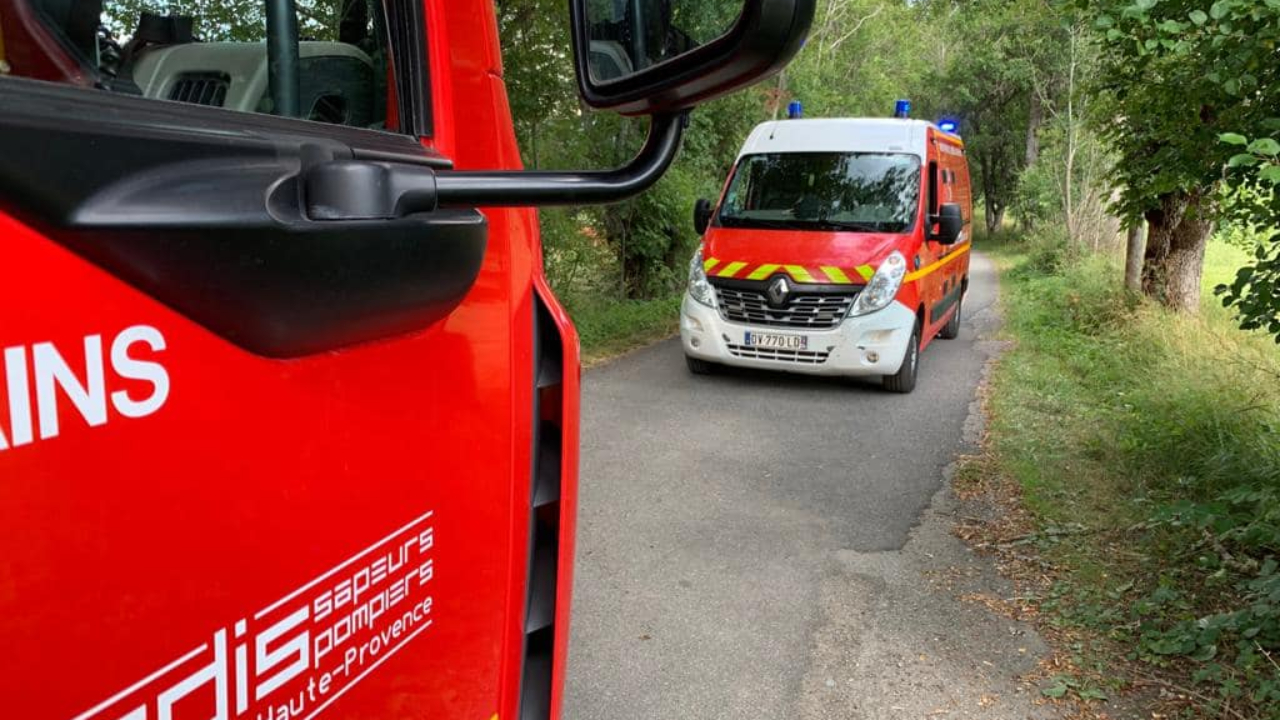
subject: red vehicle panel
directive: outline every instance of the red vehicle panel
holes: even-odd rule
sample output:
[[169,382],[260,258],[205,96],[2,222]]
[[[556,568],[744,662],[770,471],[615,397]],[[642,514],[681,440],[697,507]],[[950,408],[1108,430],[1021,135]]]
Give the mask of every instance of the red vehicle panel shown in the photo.
[[[566,655],[577,494],[579,355],[577,334],[544,278],[535,205],[615,202],[650,187],[674,160],[688,109],[778,71],[800,47],[813,15],[813,0],[749,1],[722,41],[699,46],[654,2],[618,10],[574,0],[571,27],[580,96],[596,108],[652,115],[650,137],[635,161],[610,171],[523,172],[508,104],[493,4],[487,0],[314,0],[304,9],[292,0],[233,6],[200,2],[205,17],[160,15],[111,0],[0,0],[0,268],[0,528],[0,640],[11,659],[0,674],[0,700],[10,715],[33,720],[287,720],[424,717],[469,720],[559,717]],[[643,29],[671,45],[630,42]]]
[[[566,569],[571,559],[576,468],[576,414],[577,338],[541,279],[536,217],[531,209],[487,209],[490,240],[472,290],[448,318],[420,332],[319,355],[275,360],[244,351],[11,215],[0,215],[7,260],[0,268],[0,296],[12,308],[0,330],[6,383],[0,386],[0,546],[5,548],[2,639],[19,663],[2,674],[0,689],[11,711],[26,718],[213,718],[401,717],[487,718],[516,715],[519,699],[530,531],[535,291],[561,343],[562,382],[543,390],[542,417],[558,429],[561,464],[559,555]],[[490,4],[431,0],[426,6],[432,57],[443,71],[432,86],[434,134],[426,143],[451,156],[459,168],[520,168],[505,96]],[[562,672],[571,575],[560,573],[557,672]]]

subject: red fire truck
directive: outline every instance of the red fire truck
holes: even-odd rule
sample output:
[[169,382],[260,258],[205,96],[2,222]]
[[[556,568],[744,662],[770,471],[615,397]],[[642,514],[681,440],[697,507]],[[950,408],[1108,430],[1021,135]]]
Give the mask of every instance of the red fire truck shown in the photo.
[[0,552],[0,715],[27,720],[306,720],[313,718],[557,718],[565,663],[577,477],[578,353],[574,329],[544,281],[534,205],[617,201],[651,186],[674,158],[688,109],[775,72],[798,50],[812,18],[813,0],[738,0],[715,32],[691,33],[684,22],[718,4],[674,0],[572,1],[572,53],[582,98],[591,107],[650,117],[649,138],[632,163],[612,171],[522,172],[506,97],[491,0],[175,0],[3,0],[0,4]]

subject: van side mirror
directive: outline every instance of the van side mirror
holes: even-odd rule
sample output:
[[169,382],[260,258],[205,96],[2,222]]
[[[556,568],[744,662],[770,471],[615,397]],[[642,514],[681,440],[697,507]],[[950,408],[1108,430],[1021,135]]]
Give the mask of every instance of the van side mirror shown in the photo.
[[780,70],[801,49],[815,12],[816,0],[571,0],[573,41],[580,94],[587,105],[631,115],[682,111],[755,82]]
[[709,225],[712,213],[712,205],[710,201],[704,198],[700,198],[695,202],[693,214],[693,223],[695,231],[699,236],[704,235]]
[[929,216],[929,239],[945,245],[955,244],[960,238],[963,231],[964,221],[962,211],[959,204],[953,203],[945,203],[941,205],[939,214]]

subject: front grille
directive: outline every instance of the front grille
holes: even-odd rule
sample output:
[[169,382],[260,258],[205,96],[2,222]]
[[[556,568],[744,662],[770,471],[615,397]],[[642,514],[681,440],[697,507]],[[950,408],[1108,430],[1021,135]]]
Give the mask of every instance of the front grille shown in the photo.
[[724,320],[745,324],[810,329],[828,329],[836,327],[846,316],[857,294],[856,290],[845,293],[818,294],[798,292],[792,296],[780,307],[770,306],[764,292],[720,286],[716,287],[719,310]]
[[736,357],[751,359],[773,360],[803,364],[815,365],[825,363],[830,353],[826,352],[803,350],[792,350],[735,344],[729,343],[728,348],[730,353]]
[[176,101],[215,107],[222,107],[225,102],[230,82],[229,76],[223,73],[184,73],[176,79],[169,92],[169,99]]

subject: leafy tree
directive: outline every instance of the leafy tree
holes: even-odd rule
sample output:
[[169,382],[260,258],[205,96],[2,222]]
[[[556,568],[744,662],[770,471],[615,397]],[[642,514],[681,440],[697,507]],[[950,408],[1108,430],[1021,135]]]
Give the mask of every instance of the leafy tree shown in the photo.
[[990,232],[1001,226],[1005,213],[1017,197],[1019,178],[1025,168],[1037,160],[1037,134],[1044,117],[1045,103],[1058,91],[1060,58],[1066,54],[1067,36],[1054,6],[1041,0],[961,0],[948,4],[955,9],[941,21],[950,48],[944,65],[933,75],[923,108],[959,116],[971,164],[975,164],[976,189],[984,202],[987,227]]
[[807,117],[887,116],[892,110],[896,99],[924,96],[922,81],[935,66],[944,62],[948,52],[948,40],[940,34],[940,11],[930,5],[908,3],[897,0],[829,0],[819,4],[812,29],[805,46],[778,81],[771,83],[774,98],[769,110],[784,109],[790,99],[801,99]]
[[1098,89],[1106,96],[1098,118],[1099,129],[1118,154],[1115,181],[1122,194],[1116,208],[1130,219],[1145,216],[1150,226],[1142,277],[1142,290],[1172,308],[1192,312],[1198,308],[1204,247],[1218,213],[1212,198],[1232,153],[1217,137],[1228,130],[1258,136],[1265,121],[1276,113],[1280,63],[1275,62],[1278,0],[1107,0],[1097,5],[1096,25],[1102,34],[1103,52]]

